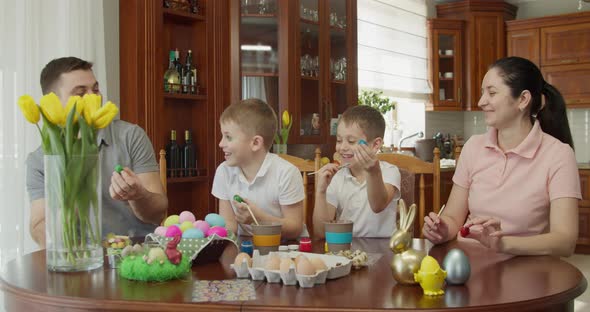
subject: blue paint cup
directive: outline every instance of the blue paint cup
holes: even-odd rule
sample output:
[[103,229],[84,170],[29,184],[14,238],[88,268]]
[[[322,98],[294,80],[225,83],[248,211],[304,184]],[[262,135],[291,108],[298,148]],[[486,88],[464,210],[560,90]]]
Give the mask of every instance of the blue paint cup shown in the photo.
[[353,222],[349,220],[338,220],[324,223],[326,241],[329,252],[337,252],[343,250],[349,250],[351,249],[353,226]]

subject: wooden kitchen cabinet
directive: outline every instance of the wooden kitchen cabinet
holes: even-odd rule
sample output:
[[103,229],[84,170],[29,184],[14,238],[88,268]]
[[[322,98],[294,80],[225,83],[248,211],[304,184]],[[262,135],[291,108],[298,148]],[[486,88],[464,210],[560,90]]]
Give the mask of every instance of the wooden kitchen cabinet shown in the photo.
[[528,58],[540,67],[546,81],[558,88],[564,97],[568,108],[590,108],[590,87],[586,82],[590,77],[590,11],[570,14],[560,15],[532,19],[516,20],[507,22],[507,39],[508,55]]
[[457,20],[437,19],[431,19],[427,21],[429,41],[428,42],[428,75],[430,84],[433,88],[433,92],[430,96],[430,102],[426,104],[426,109],[430,111],[458,111],[462,110],[462,103],[464,87],[463,78],[463,66],[464,62],[463,53],[463,41],[464,21]]
[[540,29],[527,29],[523,30],[511,31],[507,33],[507,56],[518,56],[526,58],[530,60],[538,66],[540,66]]
[[[464,0],[436,5],[437,19],[452,19],[465,21],[465,30],[463,71],[466,83],[465,97],[462,101],[463,110],[479,110],[477,104],[481,95],[481,83],[490,65],[498,59],[506,56],[506,43],[505,22],[515,18],[517,7],[501,0]],[[437,89],[432,91],[436,93]]]
[[590,170],[580,170],[580,180],[582,195],[582,199],[579,203],[579,234],[576,249],[576,253],[590,254]]
[[289,144],[317,144],[334,143],[335,139],[330,133],[330,122],[350,106],[357,104],[357,67],[356,0],[308,0],[286,1],[282,0],[258,1],[250,1],[230,0],[230,17],[231,91],[232,102],[251,97],[261,98],[266,101],[274,108],[282,124],[280,116],[285,109],[293,115],[293,124],[289,137]]

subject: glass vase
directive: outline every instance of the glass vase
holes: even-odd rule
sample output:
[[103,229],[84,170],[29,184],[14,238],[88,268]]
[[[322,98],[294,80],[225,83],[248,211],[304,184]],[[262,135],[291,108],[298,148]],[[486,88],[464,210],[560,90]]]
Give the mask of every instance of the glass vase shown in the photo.
[[71,156],[49,155],[44,155],[45,181],[45,209],[46,231],[46,263],[48,270],[62,272],[86,271],[98,268],[103,265],[103,253],[101,228],[102,224],[100,164],[98,154],[90,155],[75,155]]
[[273,144],[273,153],[278,154],[287,154],[287,144],[275,144],[277,143]]

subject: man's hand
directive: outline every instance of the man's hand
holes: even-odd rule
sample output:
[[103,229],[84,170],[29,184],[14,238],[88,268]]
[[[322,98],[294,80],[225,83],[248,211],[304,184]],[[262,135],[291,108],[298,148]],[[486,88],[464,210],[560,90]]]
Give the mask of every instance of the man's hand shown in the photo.
[[144,188],[136,174],[127,167],[125,167],[121,173],[113,172],[111,179],[111,184],[109,188],[109,192],[112,198],[118,200],[123,201],[138,200],[142,198],[146,195],[147,190]]

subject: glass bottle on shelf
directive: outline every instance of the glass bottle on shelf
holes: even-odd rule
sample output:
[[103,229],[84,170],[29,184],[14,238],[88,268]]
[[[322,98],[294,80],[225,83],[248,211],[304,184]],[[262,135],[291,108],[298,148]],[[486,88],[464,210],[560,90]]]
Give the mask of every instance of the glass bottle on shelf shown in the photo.
[[169,53],[169,66],[168,70],[164,73],[164,91],[168,93],[176,93],[180,91],[180,75],[175,66],[175,51],[171,50]]
[[167,177],[180,177],[179,170],[181,168],[180,159],[180,149],[176,139],[176,130],[171,130],[170,142],[167,144],[166,149]]
[[[180,60],[180,53],[178,49],[176,49],[175,52],[175,65],[176,69],[180,76],[182,81],[184,70],[183,66]],[[181,86],[179,86],[179,89],[181,89]]]
[[184,177],[196,176],[196,150],[195,146],[192,141],[191,131],[187,130],[185,132],[185,144],[183,148],[183,154],[182,156],[183,160]]
[[196,71],[192,65],[192,51],[188,50],[186,58],[186,62],[183,74],[182,81],[182,92],[185,93],[195,94],[195,83],[196,79],[195,78],[195,71]]

